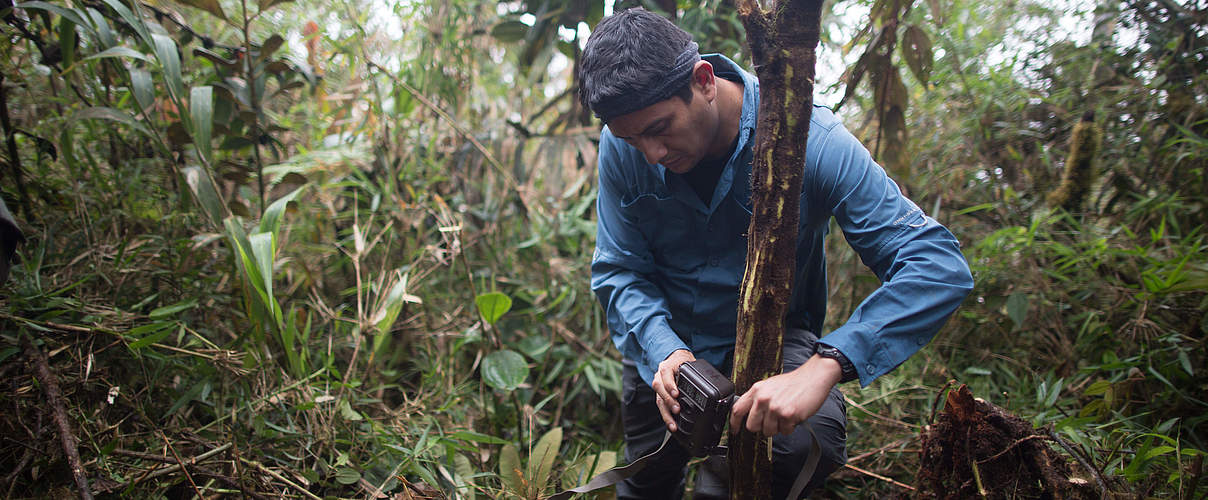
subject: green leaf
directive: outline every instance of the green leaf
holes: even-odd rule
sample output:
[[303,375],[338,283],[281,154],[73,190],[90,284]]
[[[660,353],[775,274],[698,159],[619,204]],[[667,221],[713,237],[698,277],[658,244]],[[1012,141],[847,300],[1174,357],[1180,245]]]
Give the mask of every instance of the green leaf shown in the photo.
[[218,225],[227,217],[227,209],[221,200],[211,177],[199,166],[189,166],[181,170],[186,182],[192,194],[213,224]]
[[524,479],[519,456],[518,451],[515,445],[509,443],[503,446],[501,450],[499,464],[500,469],[499,474],[505,490],[517,495],[522,495],[524,491]]
[[225,21],[228,20],[219,3],[218,0],[177,0],[179,3],[203,10]]
[[476,498],[476,485],[473,479],[475,472],[473,467],[468,458],[459,453],[454,456],[454,467],[458,499],[473,500]]
[[450,439],[496,445],[509,443],[508,441],[492,436],[468,430],[461,430],[445,436]]
[[1143,457],[1141,458],[1144,462],[1152,459],[1158,456],[1164,455],[1172,452],[1176,450],[1176,447],[1163,445],[1161,446],[1157,446],[1145,452]]
[[491,29],[491,35],[498,40],[505,43],[510,43],[517,42],[526,38],[531,28],[526,24],[517,20],[502,21]]
[[529,372],[529,368],[523,357],[519,353],[509,350],[502,350],[488,354],[482,363],[481,372],[484,381],[493,388],[508,391],[513,390],[525,381]]
[[1195,374],[1190,360],[1188,355],[1186,351],[1179,351],[1178,356],[1179,361],[1182,368],[1190,375],[1194,376]]
[[167,327],[173,326],[175,323],[168,322],[170,323],[165,323],[163,328],[136,341],[128,345],[129,349],[136,351],[162,340],[172,333],[172,329]]
[[343,467],[338,469],[337,468],[336,479],[337,482],[344,485],[351,485],[361,480],[361,473],[351,467]]
[[154,87],[150,73],[144,69],[140,68],[132,68],[129,70],[130,74],[131,85],[134,96],[141,110],[146,110],[150,109],[154,102]]
[[1006,307],[1008,315],[1017,329],[1023,327],[1026,321],[1029,306],[1027,294],[1023,292],[1017,292],[1010,295],[1006,302]]
[[190,103],[190,113],[193,124],[194,142],[198,150],[198,154],[203,158],[206,164],[212,164],[213,96],[213,88],[209,86],[199,86],[191,88]]
[[125,124],[142,133],[149,136],[151,135],[150,131],[140,122],[127,112],[108,107],[101,107],[97,106],[82,109],[73,115],[73,120],[100,119],[114,121]]
[[149,317],[153,319],[160,319],[174,315],[178,313],[195,307],[198,303],[198,299],[191,299],[167,306],[161,307],[154,310],[149,313]]
[[86,61],[105,58],[118,58],[125,57],[150,62],[151,60],[147,55],[124,46],[115,46],[100,52],[86,57],[81,61]]
[[259,11],[263,12],[275,6],[293,0],[259,0]]
[[40,1],[33,1],[17,4],[13,8],[43,10],[59,15],[59,16],[87,29],[91,30],[91,25],[85,21],[80,11]]
[[378,313],[374,316],[376,328],[380,335],[386,335],[390,330],[400,313],[405,302],[418,302],[418,298],[407,293],[408,275],[406,274],[398,273],[398,279],[391,288],[383,300]]
[[928,82],[934,60],[931,42],[927,34],[917,25],[909,24],[906,29],[903,38],[904,45],[901,53],[907,64],[916,77],[926,86]]
[[284,39],[278,34],[274,34],[263,42],[259,49],[259,59],[263,60],[272,56],[284,43]]
[[184,91],[184,86],[181,74],[181,63],[175,41],[166,35],[156,33],[151,35],[154,48],[164,74],[165,79],[173,99],[178,101],[183,99]]
[[534,492],[541,492],[549,482],[551,472],[562,441],[563,433],[561,427],[555,427],[540,438],[534,447],[528,463],[531,473],[530,480]]
[[305,185],[296,189],[290,193],[276,200],[266,208],[259,225],[259,231],[276,235],[279,231],[283,215],[289,203],[295,199],[305,189]]
[[154,46],[156,43],[140,16],[136,16],[130,9],[119,0],[101,0],[107,5],[119,14],[123,21],[134,30],[145,43],[150,46]]
[[360,421],[364,419],[362,415],[351,407],[350,403],[346,400],[341,400],[339,404],[339,410],[342,417],[350,421]]
[[275,247],[272,240],[272,235],[268,233],[257,233],[248,236],[252,253],[261,278],[264,292],[264,304],[272,315],[275,323],[278,327],[282,326],[282,312],[275,298],[273,288],[273,278],[275,255]]
[[507,312],[510,310],[513,301],[506,295],[500,292],[491,292],[480,295],[474,299],[480,313],[487,322],[492,325]]

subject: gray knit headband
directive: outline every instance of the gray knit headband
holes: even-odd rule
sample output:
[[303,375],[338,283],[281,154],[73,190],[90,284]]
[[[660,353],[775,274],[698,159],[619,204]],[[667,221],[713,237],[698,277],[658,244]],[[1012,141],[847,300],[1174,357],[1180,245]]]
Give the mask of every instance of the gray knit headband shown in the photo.
[[661,101],[669,98],[687,83],[694,67],[696,62],[700,60],[697,42],[689,42],[685,49],[665,72],[651,80],[655,82],[651,86],[634,90],[630,92],[604,98],[592,106],[595,116],[606,123],[612,119],[644,108]]

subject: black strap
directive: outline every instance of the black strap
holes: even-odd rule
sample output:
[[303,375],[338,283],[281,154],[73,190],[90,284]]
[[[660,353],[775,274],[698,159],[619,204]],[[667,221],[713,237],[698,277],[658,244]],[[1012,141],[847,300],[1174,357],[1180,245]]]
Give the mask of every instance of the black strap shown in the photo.
[[[671,438],[671,433],[667,431],[661,444],[655,451],[641,457],[629,464],[610,469],[594,477],[584,485],[563,491],[546,498],[546,500],[565,500],[578,493],[586,493],[613,485],[640,472],[647,464],[651,460],[662,452]],[[811,434],[811,448],[810,453],[795,481],[787,498],[793,500],[798,499],[815,472],[821,456],[821,449],[816,435],[808,422],[802,423]]]

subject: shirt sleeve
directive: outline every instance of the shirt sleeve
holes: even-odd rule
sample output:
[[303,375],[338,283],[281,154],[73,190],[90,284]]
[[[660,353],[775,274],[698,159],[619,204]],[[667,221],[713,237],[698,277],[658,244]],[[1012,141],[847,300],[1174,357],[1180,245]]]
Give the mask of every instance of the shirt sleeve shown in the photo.
[[601,137],[599,152],[599,189],[597,201],[597,227],[596,246],[593,256],[591,285],[606,313],[607,322],[614,343],[624,357],[635,362],[643,379],[650,385],[659,363],[677,349],[689,349],[669,326],[670,313],[664,293],[646,277],[656,270],[647,240],[637,225],[637,216],[622,203],[625,185],[621,171],[623,158],[606,128]]
[[866,148],[840,124],[830,129],[822,142],[813,174],[805,177],[813,182],[815,202],[824,203],[836,220],[847,241],[883,284],[865,299],[854,311],[846,323],[819,341],[837,349],[853,363],[863,387],[895,368],[929,342],[973,287],[972,276],[957,239],[943,226],[927,215],[913,202],[903,195],[899,188],[872,159]]

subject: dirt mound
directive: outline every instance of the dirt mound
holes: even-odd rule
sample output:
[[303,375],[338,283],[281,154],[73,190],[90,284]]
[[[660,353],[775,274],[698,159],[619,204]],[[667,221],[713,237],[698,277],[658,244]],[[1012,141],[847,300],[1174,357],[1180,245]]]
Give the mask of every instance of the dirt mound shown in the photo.
[[1037,431],[1027,422],[986,401],[974,398],[966,385],[948,393],[944,410],[935,423],[925,429],[922,436],[922,453],[915,497],[948,499],[995,498],[1090,499],[1100,497],[1087,481],[1073,477],[1070,463],[1046,444],[1049,437]]

